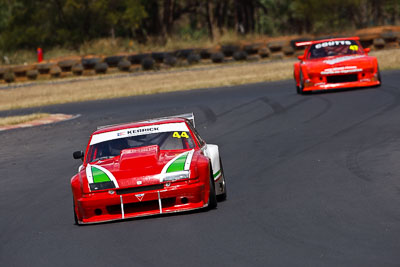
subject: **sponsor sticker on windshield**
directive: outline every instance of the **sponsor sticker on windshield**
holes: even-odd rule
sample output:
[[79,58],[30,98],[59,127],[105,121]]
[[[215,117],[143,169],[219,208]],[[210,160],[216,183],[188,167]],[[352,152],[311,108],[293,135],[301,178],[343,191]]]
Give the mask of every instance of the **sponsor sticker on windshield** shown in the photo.
[[91,140],[90,145],[100,143],[106,141],[127,137],[144,135],[156,133],[173,132],[187,132],[189,131],[186,124],[183,122],[178,123],[169,123],[157,125],[153,125],[134,128],[130,128],[116,131],[102,133],[94,135]]
[[348,46],[352,45],[352,42],[348,40],[343,40],[339,41],[330,41],[316,44],[315,47],[316,49],[320,49],[320,48],[332,46],[345,45],[350,45]]

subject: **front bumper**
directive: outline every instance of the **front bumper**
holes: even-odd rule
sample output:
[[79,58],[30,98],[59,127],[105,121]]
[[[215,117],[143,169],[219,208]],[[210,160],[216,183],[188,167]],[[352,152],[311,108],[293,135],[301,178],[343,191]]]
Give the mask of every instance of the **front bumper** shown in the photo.
[[111,194],[107,191],[93,193],[87,194],[77,200],[77,212],[79,224],[84,224],[104,222],[130,218],[185,211],[199,209],[207,206],[205,195],[205,186],[201,183],[189,184],[184,182],[184,184],[164,186],[164,189],[141,192],[118,194],[117,193]]
[[354,82],[348,82],[329,84],[319,84],[312,86],[304,87],[303,91],[309,91],[324,90],[337,89],[350,88],[367,87],[371,87],[380,85],[380,81],[376,81],[370,82],[372,81],[366,82],[361,82],[358,81]]
[[366,87],[370,87],[377,86],[381,83],[379,79],[378,73],[371,73],[363,71],[356,73],[346,73],[324,74],[314,75],[313,77],[306,80],[304,84],[304,91],[328,90],[335,89],[349,88]]

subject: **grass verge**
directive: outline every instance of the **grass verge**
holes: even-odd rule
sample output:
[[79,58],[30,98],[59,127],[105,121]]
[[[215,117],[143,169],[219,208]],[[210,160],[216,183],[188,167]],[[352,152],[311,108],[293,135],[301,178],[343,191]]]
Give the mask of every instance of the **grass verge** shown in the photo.
[[8,117],[0,118],[0,127],[5,126],[14,125],[23,123],[39,119],[49,116],[51,114],[43,113],[36,113],[32,114],[19,116],[12,116]]
[[[172,71],[146,72],[139,75],[114,78],[108,75],[106,79],[98,79],[90,80],[84,79],[69,83],[55,84],[40,82],[33,86],[10,89],[0,90],[0,110],[7,110],[73,102],[80,102],[92,100],[105,99],[138,95],[213,87],[237,85],[256,82],[273,81],[288,79],[292,79],[293,65],[295,59],[284,61],[276,61],[240,64],[238,63],[223,65],[220,67],[208,67],[184,69]],[[374,52],[370,54],[377,57],[381,70],[392,69],[400,69],[400,49],[394,49]]]

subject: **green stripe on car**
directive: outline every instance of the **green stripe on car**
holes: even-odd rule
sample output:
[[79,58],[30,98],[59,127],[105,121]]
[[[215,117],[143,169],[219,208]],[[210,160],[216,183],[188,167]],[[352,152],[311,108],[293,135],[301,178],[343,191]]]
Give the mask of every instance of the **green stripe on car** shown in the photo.
[[178,158],[173,162],[171,164],[168,168],[166,172],[168,173],[173,172],[179,171],[183,171],[185,166],[186,159],[188,155],[188,153],[186,153],[184,154]]
[[214,178],[218,177],[221,173],[221,170],[220,170],[213,175]]
[[111,180],[106,173],[101,170],[97,168],[92,166],[92,169],[93,183],[107,182],[111,181]]

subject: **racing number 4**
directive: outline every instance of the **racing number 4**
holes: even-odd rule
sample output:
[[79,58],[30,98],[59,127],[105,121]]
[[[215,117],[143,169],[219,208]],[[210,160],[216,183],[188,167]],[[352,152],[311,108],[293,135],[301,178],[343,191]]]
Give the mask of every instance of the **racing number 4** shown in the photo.
[[178,132],[174,132],[173,135],[173,137],[178,138],[189,138],[188,134],[186,132],[182,132],[180,135]]

